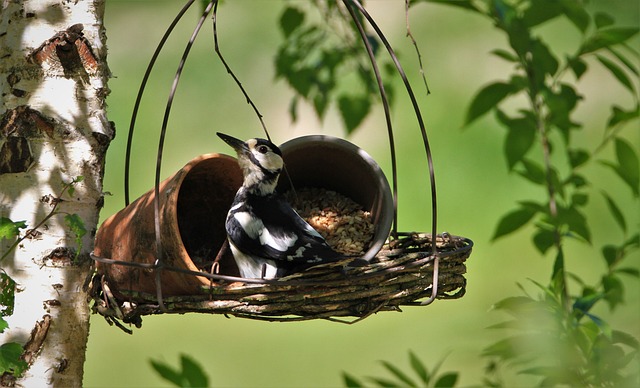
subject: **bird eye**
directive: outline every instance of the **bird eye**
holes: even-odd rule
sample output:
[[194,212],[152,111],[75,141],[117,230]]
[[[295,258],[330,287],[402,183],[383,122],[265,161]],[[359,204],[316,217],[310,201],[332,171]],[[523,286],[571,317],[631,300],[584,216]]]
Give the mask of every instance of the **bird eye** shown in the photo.
[[262,145],[257,148],[258,152],[263,153],[261,154],[266,154],[269,150],[268,146]]

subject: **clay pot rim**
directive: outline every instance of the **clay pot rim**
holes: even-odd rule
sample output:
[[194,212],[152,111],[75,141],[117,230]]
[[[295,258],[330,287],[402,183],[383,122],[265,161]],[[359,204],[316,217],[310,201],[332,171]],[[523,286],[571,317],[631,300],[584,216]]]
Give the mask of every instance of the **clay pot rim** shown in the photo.
[[381,249],[389,236],[394,219],[395,208],[391,189],[387,179],[383,171],[373,157],[363,149],[353,143],[341,138],[328,135],[305,135],[288,140],[280,146],[282,152],[285,159],[288,152],[294,151],[314,143],[328,144],[331,148],[355,155],[364,162],[368,166],[370,175],[374,177],[380,197],[380,216],[375,225],[375,230],[371,245],[361,258],[368,261],[374,258]]

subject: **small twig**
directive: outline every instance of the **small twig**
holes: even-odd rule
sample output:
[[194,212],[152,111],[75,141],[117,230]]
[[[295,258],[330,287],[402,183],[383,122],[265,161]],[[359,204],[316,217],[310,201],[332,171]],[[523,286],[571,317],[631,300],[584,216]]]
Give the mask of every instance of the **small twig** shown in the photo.
[[0,262],[6,258],[20,243],[30,236],[41,227],[52,217],[58,213],[56,211],[60,203],[63,202],[62,196],[78,181],[75,179],[70,182],[65,184],[64,185],[57,197],[52,198],[50,203],[53,205],[51,211],[37,224],[27,232],[26,231],[25,235],[17,239],[0,258]]
[[405,0],[405,7],[406,29],[407,32],[405,36],[409,37],[415,49],[417,56],[419,64],[419,71],[424,84],[426,89],[427,95],[431,94],[427,81],[424,70],[423,66],[422,57],[416,41],[412,33],[410,28],[409,15],[409,6],[410,0]]
[[270,142],[271,139],[263,119],[263,115],[259,111],[257,107],[251,99],[240,81],[227,63],[222,54],[219,48],[218,38],[217,31],[217,11],[218,1],[214,0],[215,3],[213,13],[213,25],[214,45],[214,49],[219,58],[224,66],[226,70],[231,76],[235,82],[242,92],[245,98],[247,103],[252,107],[260,122],[266,137]]

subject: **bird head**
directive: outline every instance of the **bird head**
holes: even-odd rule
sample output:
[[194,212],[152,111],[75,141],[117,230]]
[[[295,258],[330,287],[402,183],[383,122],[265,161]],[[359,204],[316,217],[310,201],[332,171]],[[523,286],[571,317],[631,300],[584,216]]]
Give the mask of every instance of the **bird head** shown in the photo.
[[243,141],[228,135],[219,132],[216,134],[236,151],[238,158],[238,162],[243,173],[244,179],[243,187],[250,191],[265,195],[273,193],[284,164],[281,151],[276,145],[265,139],[255,138]]

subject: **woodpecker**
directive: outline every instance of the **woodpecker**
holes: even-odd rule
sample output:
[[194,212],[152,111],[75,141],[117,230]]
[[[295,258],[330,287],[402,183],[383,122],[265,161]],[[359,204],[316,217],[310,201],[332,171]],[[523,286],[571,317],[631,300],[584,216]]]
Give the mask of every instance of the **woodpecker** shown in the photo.
[[296,211],[275,191],[279,176],[284,166],[281,150],[268,140],[256,138],[245,142],[225,134],[216,134],[236,151],[244,180],[235,197],[227,216],[225,225],[230,247],[242,278],[276,278],[285,276],[317,264],[339,260],[345,257],[332,249],[318,232],[299,216]]

